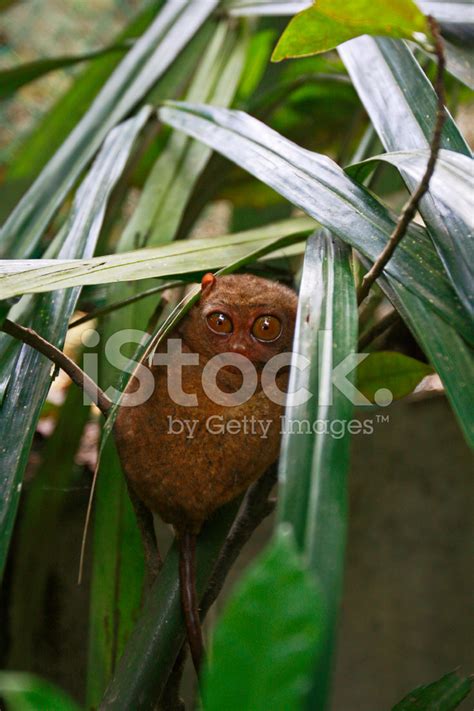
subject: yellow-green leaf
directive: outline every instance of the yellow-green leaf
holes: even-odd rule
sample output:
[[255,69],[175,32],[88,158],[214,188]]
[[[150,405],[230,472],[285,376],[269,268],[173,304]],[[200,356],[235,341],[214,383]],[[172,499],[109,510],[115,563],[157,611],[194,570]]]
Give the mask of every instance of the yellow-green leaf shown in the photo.
[[360,364],[357,370],[357,388],[371,403],[380,404],[386,403],[385,396],[391,394],[391,400],[399,399],[411,393],[424,377],[434,372],[432,366],[397,352],[382,351],[372,353]]
[[427,33],[425,17],[412,0],[399,0],[395,3],[390,1],[376,2],[369,0],[319,0],[316,4],[295,16],[290,22],[279,41],[272,57],[273,61],[280,61],[284,59],[312,55],[330,50],[347,41],[364,34],[389,36],[396,38],[406,38],[413,39],[416,33]]

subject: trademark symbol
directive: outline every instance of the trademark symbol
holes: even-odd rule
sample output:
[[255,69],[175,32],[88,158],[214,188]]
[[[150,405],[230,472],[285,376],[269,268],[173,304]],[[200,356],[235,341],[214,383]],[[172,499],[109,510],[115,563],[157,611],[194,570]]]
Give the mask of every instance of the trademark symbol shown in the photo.
[[376,414],[376,422],[379,424],[384,424],[388,423],[390,418],[389,415],[382,415],[378,414],[377,416]]

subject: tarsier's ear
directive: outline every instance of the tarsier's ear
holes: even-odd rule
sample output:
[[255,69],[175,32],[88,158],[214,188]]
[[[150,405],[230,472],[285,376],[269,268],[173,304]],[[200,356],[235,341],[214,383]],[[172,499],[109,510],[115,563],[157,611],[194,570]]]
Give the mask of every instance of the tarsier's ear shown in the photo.
[[212,290],[216,283],[216,279],[215,275],[211,273],[207,273],[202,277],[201,286],[201,295],[208,294]]

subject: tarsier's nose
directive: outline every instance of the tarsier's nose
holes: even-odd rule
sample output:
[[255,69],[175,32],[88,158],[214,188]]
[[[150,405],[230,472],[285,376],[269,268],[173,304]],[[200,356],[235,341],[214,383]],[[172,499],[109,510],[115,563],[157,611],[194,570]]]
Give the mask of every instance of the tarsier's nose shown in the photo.
[[230,352],[248,357],[248,350],[247,345],[243,342],[237,342],[232,344],[230,348]]

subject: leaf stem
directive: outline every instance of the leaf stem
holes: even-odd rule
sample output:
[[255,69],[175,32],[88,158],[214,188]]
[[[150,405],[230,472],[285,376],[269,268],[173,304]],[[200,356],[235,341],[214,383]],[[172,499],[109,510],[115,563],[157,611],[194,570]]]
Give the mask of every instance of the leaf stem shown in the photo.
[[424,175],[417,189],[412,195],[404,207],[396,226],[383,250],[371,268],[365,275],[359,288],[357,298],[359,306],[367,296],[372,285],[381,274],[392,256],[396,248],[406,233],[408,227],[416,213],[419,202],[428,190],[430,181],[434,171],[441,143],[442,130],[445,122],[445,95],[444,80],[445,58],[443,46],[438,23],[429,15],[427,19],[435,45],[435,50],[438,61],[435,88],[437,99],[437,108],[435,126],[430,147],[430,155]]

